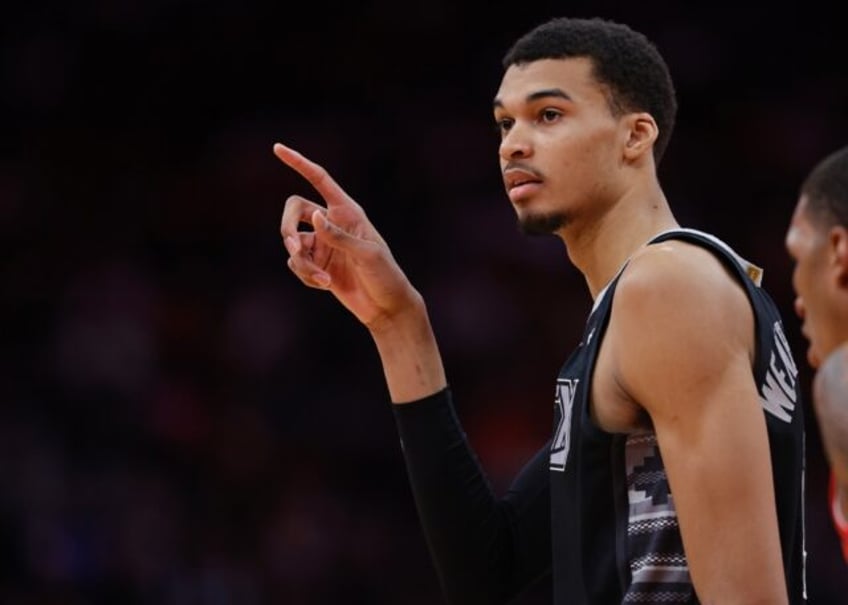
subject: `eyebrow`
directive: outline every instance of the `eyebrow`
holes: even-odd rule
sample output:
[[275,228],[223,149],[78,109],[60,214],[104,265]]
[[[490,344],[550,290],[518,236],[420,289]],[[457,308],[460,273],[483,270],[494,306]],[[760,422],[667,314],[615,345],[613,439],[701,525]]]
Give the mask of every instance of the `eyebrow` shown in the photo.
[[[571,101],[572,99],[566,92],[558,88],[554,88],[550,89],[544,89],[528,94],[525,99],[525,103],[530,103],[543,98],[553,97]],[[504,104],[500,99],[496,97],[493,102],[493,108],[503,108]]]

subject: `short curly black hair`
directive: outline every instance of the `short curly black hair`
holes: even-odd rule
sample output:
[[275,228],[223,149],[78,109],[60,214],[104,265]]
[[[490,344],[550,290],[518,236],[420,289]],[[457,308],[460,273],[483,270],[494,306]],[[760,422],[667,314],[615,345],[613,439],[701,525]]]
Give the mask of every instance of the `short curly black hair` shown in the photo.
[[807,198],[806,207],[808,215],[818,220],[819,224],[825,227],[829,227],[836,224],[848,227],[848,145],[834,151],[819,161],[803,182],[800,193]]
[[659,164],[673,131],[677,110],[676,93],[668,67],[654,44],[644,35],[623,24],[600,18],[578,18],[558,17],[542,23],[519,38],[506,53],[502,61],[504,69],[538,60],[577,57],[588,57],[593,63],[593,75],[599,83],[608,88],[610,108],[614,115],[632,111],[644,111],[652,115],[658,126],[659,133],[653,151],[655,162]]

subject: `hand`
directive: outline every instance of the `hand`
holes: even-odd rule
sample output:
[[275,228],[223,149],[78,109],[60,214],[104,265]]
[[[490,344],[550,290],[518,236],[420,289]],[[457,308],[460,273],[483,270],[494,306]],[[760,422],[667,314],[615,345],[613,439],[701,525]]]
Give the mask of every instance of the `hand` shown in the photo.
[[[303,176],[324,199],[325,207],[297,195],[290,196],[286,201],[280,228],[286,249],[289,253],[288,266],[303,283],[310,287],[328,290],[367,327],[373,331],[419,301],[420,297],[394,259],[386,243],[368,219],[363,209],[340,187],[323,167],[311,161],[292,149],[278,143],[274,145],[274,153],[280,160]],[[298,230],[302,224],[311,224],[313,231]]]

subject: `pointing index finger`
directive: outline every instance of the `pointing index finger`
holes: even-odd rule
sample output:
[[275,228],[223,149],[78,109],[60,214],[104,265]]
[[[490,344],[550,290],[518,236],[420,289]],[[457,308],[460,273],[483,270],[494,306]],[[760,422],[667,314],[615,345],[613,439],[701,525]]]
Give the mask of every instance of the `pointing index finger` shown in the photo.
[[350,198],[323,167],[307,158],[298,152],[280,143],[275,143],[273,147],[274,154],[284,163],[293,169],[310,182],[310,183],[326,201],[328,206],[339,205],[350,202]]

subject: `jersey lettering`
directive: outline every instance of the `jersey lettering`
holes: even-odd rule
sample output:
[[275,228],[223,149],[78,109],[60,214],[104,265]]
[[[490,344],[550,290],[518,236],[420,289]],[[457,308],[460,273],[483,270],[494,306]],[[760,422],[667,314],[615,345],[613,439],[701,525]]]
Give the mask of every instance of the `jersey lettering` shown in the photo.
[[550,461],[550,470],[561,472],[565,469],[570,443],[572,408],[579,379],[572,379],[558,378],[556,388],[555,404],[559,412],[559,420],[551,446]]
[[797,400],[797,382],[798,370],[793,358],[780,322],[775,322],[773,329],[774,339],[774,345],[770,354],[770,360],[764,383],[761,388],[761,401],[765,410],[784,422],[791,423],[792,419],[790,412],[794,411]]

